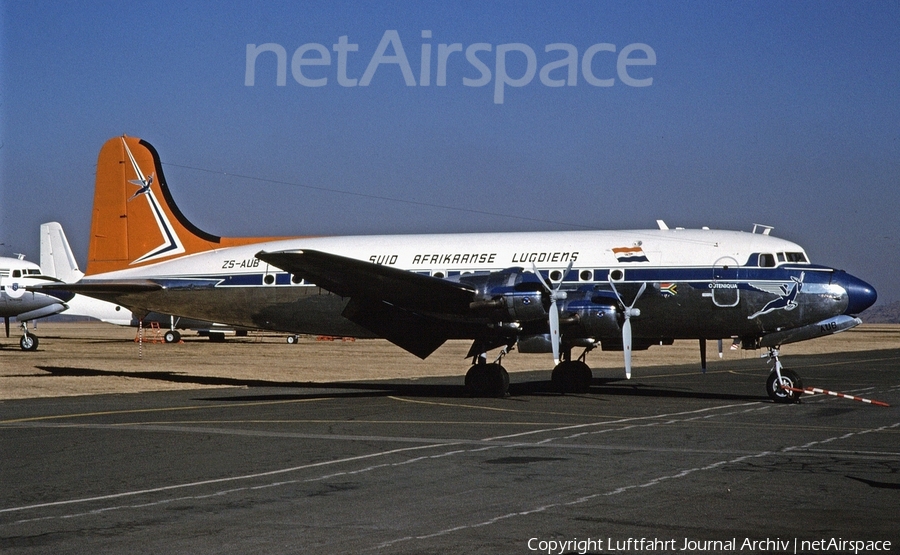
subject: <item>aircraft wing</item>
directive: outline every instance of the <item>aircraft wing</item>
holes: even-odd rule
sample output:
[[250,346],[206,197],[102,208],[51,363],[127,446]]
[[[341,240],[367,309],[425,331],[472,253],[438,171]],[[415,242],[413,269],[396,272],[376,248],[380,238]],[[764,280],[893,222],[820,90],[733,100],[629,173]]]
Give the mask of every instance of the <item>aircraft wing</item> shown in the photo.
[[391,267],[318,251],[305,249],[299,251],[259,252],[256,256],[265,262],[289,272],[331,292],[344,297],[384,302],[409,311],[458,315],[469,313],[469,305],[473,300],[473,290],[465,285]]
[[289,272],[333,293],[351,299],[343,312],[343,316],[421,358],[426,358],[449,338],[457,335],[461,322],[450,322],[454,317],[464,316],[470,313],[470,304],[474,297],[474,291],[464,285],[391,267],[313,250],[261,252],[256,255],[261,260]]

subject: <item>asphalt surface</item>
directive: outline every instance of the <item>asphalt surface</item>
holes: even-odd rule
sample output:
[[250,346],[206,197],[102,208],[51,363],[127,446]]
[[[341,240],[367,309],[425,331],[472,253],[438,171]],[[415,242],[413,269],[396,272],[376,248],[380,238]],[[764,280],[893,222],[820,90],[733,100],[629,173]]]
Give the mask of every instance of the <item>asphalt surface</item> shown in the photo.
[[0,550],[4,553],[500,553],[851,552],[900,551],[900,348],[877,351],[786,357],[784,363],[801,374],[806,384],[891,403],[889,408],[819,394],[794,405],[773,405],[764,394],[765,363],[757,359],[734,360],[703,376],[692,366],[637,369],[633,380],[596,379],[589,394],[563,396],[550,391],[547,373],[513,373],[509,398],[475,399],[465,396],[460,377],[401,381],[248,387],[5,401],[0,404]]

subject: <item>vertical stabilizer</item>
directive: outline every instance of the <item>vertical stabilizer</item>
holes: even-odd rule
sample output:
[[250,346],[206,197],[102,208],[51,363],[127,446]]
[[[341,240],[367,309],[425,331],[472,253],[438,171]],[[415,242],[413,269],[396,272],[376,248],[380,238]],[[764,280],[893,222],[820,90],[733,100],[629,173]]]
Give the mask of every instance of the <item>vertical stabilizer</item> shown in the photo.
[[80,280],[84,275],[80,270],[61,225],[56,222],[51,222],[40,225],[40,266],[42,275],[54,277],[66,283],[74,283]]
[[87,275],[92,275],[145,265],[218,248],[266,241],[272,238],[221,238],[202,231],[188,221],[177,207],[166,183],[158,154],[151,144],[136,138],[123,136],[111,139],[104,144],[98,157],[94,202],[88,257]]

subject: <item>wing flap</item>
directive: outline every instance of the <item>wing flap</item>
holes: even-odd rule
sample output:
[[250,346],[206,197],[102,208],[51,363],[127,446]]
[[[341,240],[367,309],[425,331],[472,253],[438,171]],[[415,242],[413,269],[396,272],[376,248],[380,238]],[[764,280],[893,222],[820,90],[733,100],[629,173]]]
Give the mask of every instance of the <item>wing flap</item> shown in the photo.
[[389,304],[372,300],[361,300],[353,298],[344,309],[343,316],[420,358],[425,359],[446,341],[448,334],[437,321],[398,308]]

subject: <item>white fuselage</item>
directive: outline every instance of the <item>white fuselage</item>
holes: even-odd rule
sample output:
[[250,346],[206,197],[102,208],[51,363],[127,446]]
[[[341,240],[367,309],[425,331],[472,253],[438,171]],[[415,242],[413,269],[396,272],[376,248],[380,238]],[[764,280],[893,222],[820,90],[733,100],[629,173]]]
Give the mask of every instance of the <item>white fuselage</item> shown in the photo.
[[775,256],[785,253],[803,253],[803,249],[795,243],[767,235],[732,231],[674,229],[666,230],[591,231],[404,235],[295,238],[214,250],[157,263],[91,276],[92,279],[127,279],[152,275],[156,277],[200,277],[209,278],[256,274],[281,273],[255,257],[255,253],[312,249],[411,271],[446,277],[457,273],[491,271],[514,267],[544,270],[565,269],[571,261],[573,270],[648,268],[712,268],[718,265],[745,265],[751,254],[770,253]]

